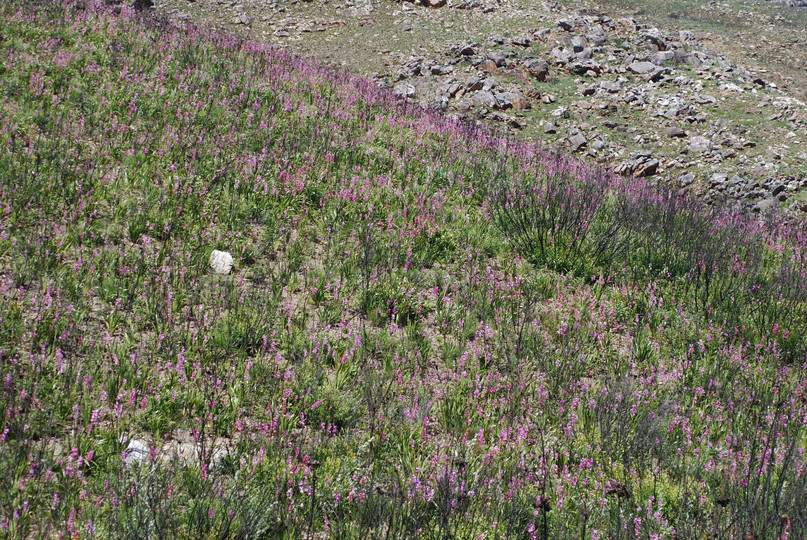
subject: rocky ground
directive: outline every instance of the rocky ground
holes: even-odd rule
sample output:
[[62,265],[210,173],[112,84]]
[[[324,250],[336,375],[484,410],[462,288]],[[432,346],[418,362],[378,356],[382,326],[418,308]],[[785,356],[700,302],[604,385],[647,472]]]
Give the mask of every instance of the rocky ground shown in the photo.
[[[553,150],[575,152],[625,175],[647,176],[713,200],[725,200],[758,211],[782,210],[800,214],[807,210],[807,112],[799,80],[784,69],[770,70],[737,47],[737,55],[750,62],[743,67],[725,53],[731,40],[711,30],[653,26],[639,14],[631,15],[626,4],[604,6],[577,2],[574,9],[553,1],[498,2],[494,0],[419,0],[413,3],[387,0],[284,2],[256,0],[155,0],[155,12],[233,29],[372,77],[402,97],[530,139],[540,139]],[[701,2],[719,20],[723,4]],[[784,13],[802,8],[776,7]],[[749,7],[748,18],[756,18]]]

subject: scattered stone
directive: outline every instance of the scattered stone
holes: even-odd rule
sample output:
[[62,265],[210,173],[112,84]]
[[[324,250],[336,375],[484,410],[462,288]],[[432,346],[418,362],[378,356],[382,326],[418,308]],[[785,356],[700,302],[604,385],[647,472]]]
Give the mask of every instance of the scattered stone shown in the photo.
[[502,101],[516,110],[526,110],[531,108],[531,105],[525,96],[519,93],[513,92],[507,92],[495,95],[498,102],[500,95]]
[[686,133],[683,129],[676,127],[667,128],[663,130],[662,129],[662,133],[667,136],[673,138],[682,138],[686,137]]
[[405,98],[414,98],[416,94],[416,90],[414,86],[409,83],[404,82],[397,85],[393,88],[393,94],[400,97]]
[[689,138],[689,150],[692,152],[704,152],[710,150],[712,147],[711,142],[708,138],[701,136],[694,136]]
[[624,86],[621,82],[605,81],[600,81],[600,88],[610,93],[618,93],[623,90]]
[[779,202],[776,198],[772,197],[771,198],[765,199],[757,203],[753,207],[753,211],[757,213],[767,213],[771,211],[777,207]]
[[568,139],[573,151],[577,152],[578,151],[586,146],[588,142],[587,140],[579,130],[573,129],[570,134]]
[[691,173],[687,173],[679,176],[677,180],[677,183],[680,188],[684,188],[692,184],[695,180],[695,176]]
[[712,104],[717,102],[716,98],[710,95],[695,94],[693,97],[693,101],[698,104]]
[[[452,117],[482,125],[480,121],[497,122],[517,129],[527,122],[538,122],[545,135],[562,134],[555,144],[595,158],[600,163],[616,163],[621,174],[640,176],[663,174],[671,185],[686,188],[714,177],[712,189],[704,196],[736,199],[750,208],[754,203],[777,204],[781,198],[807,187],[807,178],[798,170],[807,160],[803,145],[807,113],[804,104],[768,82],[765,70],[749,72],[718,53],[707,48],[689,31],[662,32],[630,17],[616,20],[587,9],[572,11],[553,0],[548,0],[540,20],[553,11],[558,22],[550,27],[520,31],[514,38],[494,35],[477,38],[475,32],[443,50],[443,57],[392,47],[378,51],[389,70],[376,76],[377,83],[404,98],[417,99],[423,107],[451,111]],[[227,22],[249,26],[268,22],[265,33],[293,45],[305,33],[324,31],[347,24],[343,21],[310,18],[271,0],[263,11],[245,1],[210,0]],[[415,8],[447,5],[446,0],[407,0],[400,5],[395,31],[424,29],[441,20],[442,14]],[[766,128],[758,144],[745,139],[757,137],[742,121],[721,121],[713,116],[716,108],[728,108],[736,100],[744,113],[789,124],[774,139]],[[547,107],[528,120],[515,112],[553,103],[562,96],[546,94],[542,83],[551,77],[563,85],[558,88],[576,88],[577,96],[563,94],[563,106]],[[371,24],[372,0],[352,0],[332,6],[361,20],[358,25]],[[470,9],[483,13],[491,11],[493,0],[450,0],[450,9]],[[156,0],[101,0],[119,5],[156,4],[170,16],[173,12]],[[496,10],[517,18],[520,7],[496,0]],[[643,151],[626,154],[630,144],[656,148],[665,158]],[[611,130],[607,141],[584,123],[585,119]],[[725,162],[730,177],[703,171]],[[774,177],[788,186],[773,195]],[[790,188],[790,172],[795,170],[795,189]],[[192,16],[175,10],[176,17]],[[457,24],[443,19],[446,28]]]
[[659,165],[659,161],[656,159],[650,159],[639,164],[634,172],[634,176],[644,177],[653,175],[657,172]]
[[729,180],[729,184],[732,186],[740,186],[745,184],[746,182],[747,181],[738,175],[733,175]]
[[559,66],[565,66],[571,62],[573,55],[570,51],[564,48],[560,47],[554,47],[550,53],[550,56],[555,64]]
[[523,67],[527,74],[541,81],[545,81],[549,70],[547,62],[542,59],[531,59],[524,62]]
[[217,250],[212,251],[209,262],[211,268],[218,274],[229,274],[232,270],[234,259],[230,253]]
[[565,19],[561,19],[557,21],[557,26],[563,30],[568,32],[572,31],[574,27],[573,27],[572,23]]
[[473,99],[474,104],[479,106],[483,106],[493,108],[497,106],[497,102],[495,97],[490,91],[480,90],[474,94]]
[[641,177],[651,176],[657,173],[660,164],[659,160],[653,157],[652,151],[648,150],[640,150],[631,154],[631,160],[624,161],[614,168],[614,172],[619,175]]
[[650,62],[634,62],[629,65],[627,69],[632,72],[638,75],[645,75],[653,72],[657,69],[656,65]]
[[466,90],[470,92],[480,90],[483,88],[484,82],[481,78],[476,76],[472,76],[466,80],[465,86]]
[[513,117],[499,112],[494,112],[496,113],[491,114],[489,118],[494,121],[504,123],[513,128],[518,129],[524,128],[517,119]]
[[429,8],[439,8],[443,7],[447,4],[447,0],[407,0],[417,5]]
[[501,67],[505,65],[507,58],[506,54],[500,51],[495,52],[488,55],[488,59],[492,61],[497,67]]

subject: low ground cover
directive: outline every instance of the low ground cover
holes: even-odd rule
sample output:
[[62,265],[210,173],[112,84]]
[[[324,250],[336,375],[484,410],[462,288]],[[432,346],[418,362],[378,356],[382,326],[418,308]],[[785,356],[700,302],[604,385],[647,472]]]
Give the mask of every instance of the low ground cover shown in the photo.
[[[804,536],[807,529],[805,330],[805,242],[802,230],[773,221],[747,218],[542,152],[540,146],[507,140],[398,101],[372,84],[252,42],[84,2],[12,1],[0,7],[0,379],[0,528],[8,537],[135,538],[213,537],[454,538],[659,538]],[[216,275],[207,265],[213,249],[232,252],[236,267],[231,275]]]

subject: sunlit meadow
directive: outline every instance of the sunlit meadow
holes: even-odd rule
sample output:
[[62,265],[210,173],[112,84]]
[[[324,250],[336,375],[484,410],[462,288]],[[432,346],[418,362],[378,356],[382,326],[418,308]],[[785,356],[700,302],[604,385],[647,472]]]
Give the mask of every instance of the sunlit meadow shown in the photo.
[[[807,538],[807,341],[807,240],[799,227],[707,207],[636,180],[626,180],[401,102],[372,84],[259,44],[86,1],[7,0],[0,6],[0,535],[11,538],[420,538],[424,539]],[[216,275],[207,263],[213,249],[232,252],[236,266],[230,275]]]

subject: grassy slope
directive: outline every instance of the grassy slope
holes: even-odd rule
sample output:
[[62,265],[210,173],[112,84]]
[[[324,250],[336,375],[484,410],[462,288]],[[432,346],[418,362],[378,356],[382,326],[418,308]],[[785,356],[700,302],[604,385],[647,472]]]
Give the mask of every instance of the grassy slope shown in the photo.
[[[83,537],[304,537],[325,532],[331,537],[472,538],[701,536],[706,529],[720,534],[805,535],[805,405],[803,247],[796,235],[658,195],[637,184],[623,185],[590,169],[396,103],[369,84],[252,43],[67,2],[9,2],[2,5],[0,116],[0,375],[3,379],[0,424],[0,528],[11,537],[59,534]],[[212,249],[225,249],[237,258],[233,275],[216,277],[206,266]],[[124,464],[128,437],[152,447],[140,466],[131,451]]]

